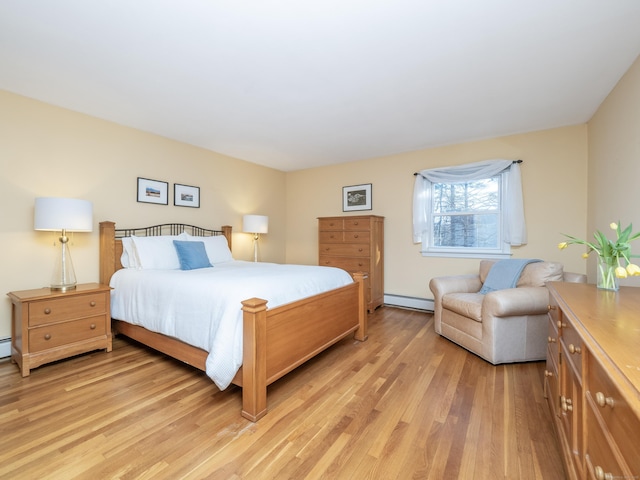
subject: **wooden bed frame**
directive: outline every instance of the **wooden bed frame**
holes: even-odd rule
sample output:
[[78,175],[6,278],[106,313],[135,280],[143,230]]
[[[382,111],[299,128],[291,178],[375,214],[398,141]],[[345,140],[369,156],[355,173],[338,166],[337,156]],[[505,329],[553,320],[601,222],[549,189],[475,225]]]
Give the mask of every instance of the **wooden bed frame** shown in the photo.
[[[364,294],[365,273],[355,273],[355,283],[343,287],[271,309],[267,309],[267,300],[252,298],[242,301],[243,319],[243,365],[231,383],[242,387],[242,416],[254,422],[267,413],[267,386],[306,361],[350,334],[355,333],[355,340],[363,341],[367,340],[367,318]],[[176,235],[184,231],[196,236],[223,235],[227,238],[230,250],[232,243],[232,227],[224,226],[219,230],[209,230],[184,224],[168,224],[138,229],[115,229],[115,222],[105,221],[100,223],[100,282],[108,285],[112,275],[121,268],[122,243],[121,238],[127,236]],[[113,320],[113,332],[126,336],[204,371],[207,352],[178,340],[123,321]]]

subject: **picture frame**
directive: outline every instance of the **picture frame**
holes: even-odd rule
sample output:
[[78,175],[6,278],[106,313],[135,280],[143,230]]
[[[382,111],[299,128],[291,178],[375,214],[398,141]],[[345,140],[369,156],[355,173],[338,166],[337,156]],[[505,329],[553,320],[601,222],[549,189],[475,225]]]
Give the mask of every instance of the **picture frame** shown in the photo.
[[168,182],[161,181],[138,177],[137,180],[137,202],[168,205]]
[[195,208],[200,208],[200,187],[178,184],[174,184],[174,205],[179,206]]
[[372,209],[372,184],[362,184],[343,187],[343,211],[345,212],[349,211],[370,210]]

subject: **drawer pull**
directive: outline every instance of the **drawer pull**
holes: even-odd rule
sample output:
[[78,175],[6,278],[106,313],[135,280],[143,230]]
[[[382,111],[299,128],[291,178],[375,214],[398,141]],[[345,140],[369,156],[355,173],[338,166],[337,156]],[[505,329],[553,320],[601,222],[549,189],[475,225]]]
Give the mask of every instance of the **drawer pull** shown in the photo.
[[550,336],[548,338],[548,343],[555,343],[556,341],[556,339]]
[[359,248],[358,251],[361,252],[363,251],[363,248]]
[[596,403],[601,407],[610,406],[612,409],[614,405],[614,399],[611,397],[605,397],[604,393],[600,392],[596,392]]
[[354,238],[357,238],[355,239],[359,238],[359,235],[358,234],[354,234]]
[[336,237],[332,234],[331,236],[330,234],[330,238],[332,238],[332,239]]
[[566,328],[567,326],[567,324],[562,322],[562,321],[558,320],[560,321],[557,321],[557,328]]
[[91,301],[90,304],[91,307],[95,307],[96,306],[96,302],[95,301]]
[[97,329],[96,328],[96,324],[94,323],[93,323],[90,325],[90,329],[93,330]]
[[571,412],[573,411],[572,400],[563,396],[561,396],[561,408],[563,412]]
[[568,347],[568,349],[571,354],[581,354],[581,347],[577,347],[572,344],[571,343]]
[[551,372],[547,370],[546,369],[544,373],[545,377],[553,377],[553,372]]
[[357,226],[359,224],[358,221],[354,221],[353,224],[353,225]]
[[45,308],[44,310],[44,314],[47,315],[49,315],[51,313],[51,309],[49,308]]
[[597,480],[613,480],[614,477],[612,473],[606,472],[604,472],[603,468],[597,465],[594,469],[595,476]]
[[556,310],[556,306],[554,305],[548,305],[548,311]]
[[50,340],[51,338],[51,334],[48,333],[44,335],[44,339],[46,340]]

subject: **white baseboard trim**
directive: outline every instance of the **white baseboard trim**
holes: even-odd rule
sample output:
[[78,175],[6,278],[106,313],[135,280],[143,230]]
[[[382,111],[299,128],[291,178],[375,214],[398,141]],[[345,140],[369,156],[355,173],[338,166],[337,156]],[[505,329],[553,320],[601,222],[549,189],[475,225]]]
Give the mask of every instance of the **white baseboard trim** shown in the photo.
[[0,339],[0,358],[4,358],[12,356],[11,355],[11,338],[9,337],[10,338]]
[[403,295],[384,294],[384,301],[385,305],[402,307],[415,309],[429,311],[433,312],[434,308],[434,301],[430,299],[426,299],[414,297],[402,296]]

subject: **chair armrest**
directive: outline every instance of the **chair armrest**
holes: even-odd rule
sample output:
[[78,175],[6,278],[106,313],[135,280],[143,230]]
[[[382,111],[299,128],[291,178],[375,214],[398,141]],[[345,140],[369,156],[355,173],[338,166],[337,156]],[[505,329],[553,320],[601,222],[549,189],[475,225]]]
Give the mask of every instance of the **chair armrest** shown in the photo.
[[479,291],[482,285],[478,274],[469,274],[467,275],[445,276],[432,278],[429,283],[429,287],[436,299],[440,299],[445,295],[449,293],[474,293]]
[[496,317],[502,317],[524,315],[537,315],[546,313],[548,311],[549,299],[549,293],[547,287],[520,287],[495,291],[486,294],[482,306],[482,317],[489,315]]

